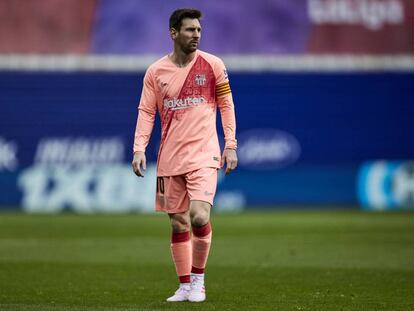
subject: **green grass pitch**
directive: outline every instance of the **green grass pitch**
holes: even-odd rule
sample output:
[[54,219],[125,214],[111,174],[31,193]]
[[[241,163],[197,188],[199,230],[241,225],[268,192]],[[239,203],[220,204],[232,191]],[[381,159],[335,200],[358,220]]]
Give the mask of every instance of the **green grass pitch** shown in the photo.
[[0,213],[0,310],[215,310],[370,310],[405,311],[414,310],[414,213],[367,213],[355,211],[281,211],[273,212],[213,215],[213,244],[206,275],[207,301],[203,303],[168,303],[164,300],[175,291],[177,282],[169,251],[169,224],[166,215],[29,215],[10,213]]

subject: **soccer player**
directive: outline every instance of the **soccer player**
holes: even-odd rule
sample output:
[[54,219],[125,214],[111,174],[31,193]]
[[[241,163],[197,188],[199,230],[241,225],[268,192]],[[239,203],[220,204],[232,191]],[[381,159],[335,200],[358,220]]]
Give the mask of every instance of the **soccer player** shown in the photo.
[[[236,127],[233,101],[227,73],[223,62],[217,57],[202,51],[198,50],[201,34],[200,20],[202,15],[200,11],[192,9],[178,9],[172,13],[169,22],[170,36],[173,41],[173,52],[156,61],[147,69],[144,79],[135,134],[134,146],[133,171],[142,178],[146,168],[145,150],[151,135],[157,110],[161,119],[161,140],[157,164],[157,177],[156,210],[168,213],[172,227],[171,252],[180,284],[175,294],[166,300],[172,302],[183,301],[200,302],[206,299],[204,283],[204,272],[209,252],[212,236],[210,221],[210,212],[216,190],[218,170],[225,165],[227,174],[236,168],[237,163],[235,131]],[[216,128],[216,107],[220,110],[225,138],[224,150],[221,157]]]

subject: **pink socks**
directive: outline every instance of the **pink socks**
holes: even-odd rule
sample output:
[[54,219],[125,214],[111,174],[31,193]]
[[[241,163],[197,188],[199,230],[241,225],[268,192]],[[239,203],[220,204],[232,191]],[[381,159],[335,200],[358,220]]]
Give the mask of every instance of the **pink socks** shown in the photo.
[[190,283],[191,262],[192,250],[190,236],[190,232],[184,232],[180,233],[173,233],[171,241],[171,251],[177,274],[179,277],[180,283]]
[[192,266],[191,273],[203,274],[207,261],[211,244],[212,234],[210,222],[205,225],[201,227],[192,227],[193,234],[192,239]]
[[190,235],[190,232],[172,233],[171,246],[171,251],[177,274],[179,277],[180,283],[191,283],[190,273],[203,274],[207,261],[211,243],[212,232],[210,223],[208,223],[201,227],[192,227],[192,239]]

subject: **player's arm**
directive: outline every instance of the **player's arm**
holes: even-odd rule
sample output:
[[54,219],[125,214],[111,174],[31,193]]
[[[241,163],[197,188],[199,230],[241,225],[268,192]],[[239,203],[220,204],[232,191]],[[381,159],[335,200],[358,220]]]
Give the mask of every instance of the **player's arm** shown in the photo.
[[156,109],[156,97],[155,86],[153,76],[151,71],[147,69],[144,79],[142,92],[138,110],[139,110],[134,139],[134,144],[133,151],[134,155],[132,163],[132,167],[135,174],[140,177],[144,177],[144,173],[146,169],[146,160],[145,151],[150,139],[154,124]]
[[226,168],[225,173],[228,174],[237,167],[238,160],[236,151],[237,147],[236,132],[236,127],[235,110],[231,90],[226,70],[223,63],[220,62],[216,71],[217,80],[216,91],[216,100],[220,111],[223,130],[225,137],[225,145],[221,161],[222,165],[226,164]]

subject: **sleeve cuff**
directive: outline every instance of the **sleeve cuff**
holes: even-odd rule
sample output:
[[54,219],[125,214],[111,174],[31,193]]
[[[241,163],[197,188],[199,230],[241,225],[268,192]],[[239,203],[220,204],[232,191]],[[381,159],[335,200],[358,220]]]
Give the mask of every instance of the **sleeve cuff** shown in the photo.
[[231,143],[226,143],[225,145],[225,149],[230,149],[237,150],[237,142],[233,142]]

